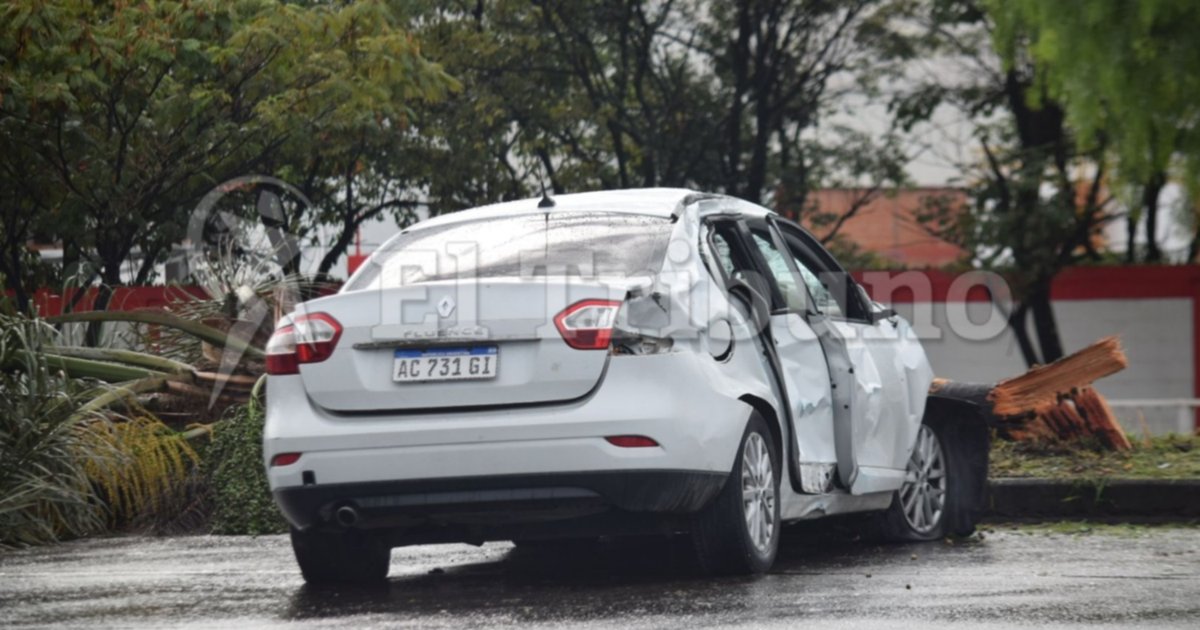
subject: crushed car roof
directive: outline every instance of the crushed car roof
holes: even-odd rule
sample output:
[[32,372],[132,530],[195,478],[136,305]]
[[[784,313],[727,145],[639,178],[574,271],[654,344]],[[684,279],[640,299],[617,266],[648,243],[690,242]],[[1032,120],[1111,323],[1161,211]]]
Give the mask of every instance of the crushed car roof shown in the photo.
[[[576,193],[553,196],[554,206],[550,208],[539,208],[540,197],[493,204],[437,216],[413,226],[409,229],[420,229],[459,222],[530,213],[587,212],[607,212],[669,217],[678,209],[681,202],[692,196],[733,199],[722,195],[710,195],[689,189],[677,188],[644,188]],[[766,211],[746,202],[739,202],[739,209],[754,214],[753,210]]]

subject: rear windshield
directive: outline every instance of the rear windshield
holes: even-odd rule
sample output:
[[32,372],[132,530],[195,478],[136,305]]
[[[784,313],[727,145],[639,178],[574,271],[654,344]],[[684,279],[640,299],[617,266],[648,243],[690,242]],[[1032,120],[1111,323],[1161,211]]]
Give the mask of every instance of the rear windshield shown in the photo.
[[423,282],[474,278],[567,275],[584,277],[623,277],[654,274],[660,271],[672,226],[667,218],[607,213],[564,212],[559,214],[529,214],[469,221],[413,230],[391,241],[375,254],[362,273],[355,276],[347,287],[348,291],[405,285]]

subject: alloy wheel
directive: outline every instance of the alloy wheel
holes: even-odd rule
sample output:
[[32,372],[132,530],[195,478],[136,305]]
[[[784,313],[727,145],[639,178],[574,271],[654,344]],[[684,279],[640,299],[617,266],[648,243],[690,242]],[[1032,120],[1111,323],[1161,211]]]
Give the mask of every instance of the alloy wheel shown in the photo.
[[927,535],[934,531],[940,524],[945,505],[946,479],[945,460],[940,442],[932,429],[926,425],[922,425],[918,434],[917,441],[907,466],[905,482],[900,491],[900,497],[905,518],[909,526],[918,534]]
[[760,434],[751,432],[746,441],[742,453],[741,478],[744,516],[751,541],[760,552],[766,553],[770,550],[776,528],[775,515],[775,487],[772,462],[765,441]]

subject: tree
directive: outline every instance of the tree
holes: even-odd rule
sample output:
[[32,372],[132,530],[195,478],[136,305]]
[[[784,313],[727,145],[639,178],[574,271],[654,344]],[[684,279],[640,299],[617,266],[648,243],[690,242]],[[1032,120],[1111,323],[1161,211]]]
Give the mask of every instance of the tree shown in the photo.
[[[421,110],[415,123],[424,133],[406,148],[411,158],[427,165],[430,173],[427,184],[429,208],[433,214],[527,196],[544,183],[553,191],[582,190],[597,185],[595,173],[578,165],[586,160],[571,157],[556,138],[571,136],[581,124],[578,113],[567,103],[567,81],[565,72],[560,71],[559,52],[536,26],[536,14],[529,2],[502,0],[488,3],[464,0],[432,3],[420,15],[423,26],[419,32],[429,57],[441,63],[463,86],[450,97]],[[551,157],[549,174],[543,158]]]
[[1051,362],[1065,355],[1050,299],[1051,282],[1062,269],[1085,258],[1100,259],[1093,240],[1097,229],[1109,218],[1105,213],[1106,156],[1103,145],[1081,151],[1061,104],[1052,97],[1041,78],[1042,65],[1022,51],[1026,41],[1024,32],[999,31],[982,8],[969,0],[941,0],[924,6],[912,17],[925,27],[914,43],[926,55],[939,57],[946,68],[967,68],[965,72],[946,71],[898,98],[892,105],[908,127],[926,119],[941,104],[953,104],[975,120],[980,159],[961,168],[973,178],[968,183],[974,202],[966,209],[933,207],[924,219],[927,226],[945,226],[939,235],[955,241],[974,254],[975,265],[1004,272],[1012,285],[1014,303],[1007,320],[1028,365]]
[[[1195,78],[1200,68],[1200,41],[1195,35],[1200,23],[1200,5],[1190,0],[1144,0],[1137,2],[1090,0],[1069,5],[1036,0],[988,1],[988,9],[998,27],[997,36],[1011,40],[1020,33],[1023,48],[1005,51],[1008,56],[1029,54],[1042,68],[1040,79],[1050,96],[1061,103],[1065,114],[1084,146],[1093,147],[1103,143],[1114,156],[1117,175],[1140,190],[1140,211],[1146,216],[1147,240],[1146,261],[1157,262],[1163,257],[1156,239],[1159,196],[1174,165],[1193,198],[1200,188],[1200,81]],[[1134,260],[1133,238],[1139,212],[1130,212],[1130,245],[1127,255],[1130,262]],[[1190,258],[1194,260],[1197,248],[1193,246]]]
[[62,190],[53,185],[53,181],[44,171],[34,168],[28,152],[17,146],[8,147],[10,159],[0,160],[0,175],[7,184],[0,187],[0,273],[8,290],[13,291],[19,312],[27,312],[30,305],[30,287],[38,287],[46,266],[41,264],[40,256],[28,248],[27,244],[32,235],[44,232],[49,226],[45,220],[47,211],[58,205]]
[[[715,3],[687,0],[603,0],[587,3],[547,0],[482,3],[464,0],[431,9],[422,33],[431,55],[464,83],[464,91],[435,108],[434,126],[455,131],[444,135],[446,143],[472,144],[466,160],[479,178],[465,177],[459,185],[484,188],[505,199],[536,188],[540,178],[554,190],[647,186],[683,186],[718,191],[785,208],[806,208],[807,191],[815,186],[857,178],[873,186],[902,180],[902,155],[856,132],[821,123],[849,94],[866,92],[877,71],[872,52],[894,40],[880,1],[828,3],[803,1]],[[464,175],[462,161],[453,172]]]
[[[318,271],[329,272],[365,221],[388,216],[408,221],[422,207],[432,214],[528,195],[544,185],[556,191],[639,186],[685,186],[723,192],[807,214],[836,227],[848,217],[824,216],[808,202],[808,190],[825,185],[862,185],[865,200],[902,180],[904,159],[890,135],[883,141],[828,120],[851,95],[870,97],[885,72],[878,53],[901,42],[889,17],[902,0],[708,2],[703,0],[497,0],[314,2],[251,0],[94,5],[80,0],[24,1],[7,6],[0,38],[6,73],[0,79],[0,141],[9,149],[0,159],[6,177],[19,178],[24,169],[47,174],[4,205],[3,239],[22,243],[44,218],[47,235],[62,239],[67,258],[93,270],[105,285],[148,280],[186,228],[186,213],[211,186],[236,176],[260,172],[294,184],[311,204],[290,203],[281,195],[280,222],[306,240],[332,227],[333,236]],[[28,276],[1,267],[7,278]]]
[[559,192],[618,187],[690,185],[713,188],[718,176],[709,170],[715,156],[710,130],[715,124],[711,79],[689,57],[689,51],[669,41],[665,33],[681,19],[678,2],[651,3],[640,0],[605,0],[589,3],[537,0],[533,2],[444,3],[430,11],[422,35],[429,45],[430,54],[465,84],[461,93],[432,109],[426,120],[445,144],[464,149],[448,170],[464,177],[458,185],[476,196],[490,190],[491,201],[519,196],[544,185]]
[[812,138],[833,105],[845,101],[849,96],[869,90],[879,73],[879,53],[894,44],[897,37],[889,21],[888,3],[869,0],[835,2],[739,0],[710,6],[711,20],[702,26],[705,46],[720,82],[724,116],[719,131],[723,140],[722,170],[726,192],[756,202],[778,193],[779,186],[785,185],[785,198],[778,201],[780,206],[804,208],[809,190],[823,181],[815,175],[834,152]]
[[[347,251],[363,223],[388,216],[402,223],[415,221],[417,208],[430,204],[421,194],[435,174],[427,153],[433,132],[424,127],[427,109],[459,88],[460,84],[438,67],[431,64],[408,29],[415,16],[400,3],[360,3],[337,12],[338,27],[332,31],[339,61],[349,68],[363,71],[344,96],[358,99],[349,115],[313,119],[304,134],[293,134],[276,159],[272,160],[272,171],[284,181],[294,182],[312,204],[291,217],[291,230],[302,237],[332,226],[333,239],[322,243],[325,251],[317,266],[317,274],[324,277]],[[381,66],[380,62],[397,53],[397,65]],[[405,65],[405,61],[417,61],[415,70]]]
[[[712,189],[714,145],[705,130],[720,122],[711,79],[699,70],[691,49],[671,42],[673,30],[689,27],[676,0],[654,3],[637,0],[606,0],[590,4],[559,0],[537,1],[538,24],[561,54],[562,68],[571,79],[566,99],[584,118],[596,121],[593,125],[567,124],[559,134],[559,141],[593,166],[605,187],[696,185]],[[599,168],[602,161],[609,162],[610,168]],[[552,166],[546,155],[542,163]]]
[[[105,287],[121,284],[126,276],[144,284],[185,232],[190,210],[207,190],[225,179],[288,162],[286,151],[302,151],[315,137],[332,144],[372,126],[400,125],[410,103],[440,97],[452,83],[446,75],[420,56],[417,45],[383,2],[301,5],[260,0],[171,2],[149,1],[134,5],[57,0],[11,3],[1,11],[0,54],[6,67],[0,78],[0,168],[6,176],[27,184],[4,198],[5,216],[35,213],[29,221],[5,221],[5,239],[22,242],[35,222],[63,241],[66,262],[79,261],[94,269]],[[20,270],[3,269],[10,286],[21,278]],[[25,180],[29,171],[47,176]]]

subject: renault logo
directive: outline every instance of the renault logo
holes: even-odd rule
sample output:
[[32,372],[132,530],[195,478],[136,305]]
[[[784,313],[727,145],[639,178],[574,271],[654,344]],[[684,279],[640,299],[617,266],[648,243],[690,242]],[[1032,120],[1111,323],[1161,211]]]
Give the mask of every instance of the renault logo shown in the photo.
[[456,305],[454,301],[448,296],[444,296],[437,304],[437,311],[441,318],[445,318],[449,317],[454,312]]

